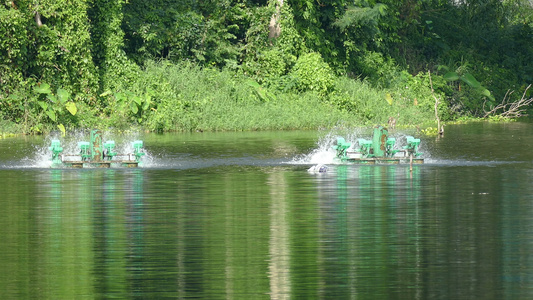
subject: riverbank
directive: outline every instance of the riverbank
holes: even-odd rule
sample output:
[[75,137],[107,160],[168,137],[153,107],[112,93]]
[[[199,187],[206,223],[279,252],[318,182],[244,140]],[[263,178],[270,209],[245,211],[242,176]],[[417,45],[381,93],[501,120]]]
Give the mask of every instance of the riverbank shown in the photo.
[[[133,77],[130,86],[104,91],[95,98],[88,101],[76,101],[77,112],[73,115],[59,105],[43,110],[45,103],[50,103],[44,96],[54,95],[53,90],[48,95],[42,95],[36,87],[27,90],[27,94],[17,99],[17,108],[3,115],[4,121],[0,122],[0,132],[38,134],[58,130],[58,125],[62,125],[68,130],[83,128],[113,128],[121,130],[135,128],[139,130],[159,132],[178,131],[238,131],[315,129],[339,127],[351,127],[390,123],[395,126],[411,127],[434,122],[434,105],[429,88],[421,89],[419,82],[401,89],[378,89],[363,81],[339,76],[335,79],[327,93],[319,93],[312,91],[299,91],[290,88],[289,83],[279,83],[275,85],[260,85],[244,74],[227,70],[200,68],[191,64],[171,64],[164,62],[150,62]],[[54,112],[55,120],[50,117],[50,111]]]

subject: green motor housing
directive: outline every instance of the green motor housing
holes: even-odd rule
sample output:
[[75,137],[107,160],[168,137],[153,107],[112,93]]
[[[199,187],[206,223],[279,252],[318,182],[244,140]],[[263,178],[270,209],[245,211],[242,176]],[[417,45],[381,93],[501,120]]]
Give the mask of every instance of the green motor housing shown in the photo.
[[133,142],[132,141],[132,145],[134,149],[134,153],[136,161],[139,162],[141,157],[146,154],[143,152],[142,151],[143,145],[143,141],[138,140]]
[[417,139],[411,136],[406,136],[407,145],[403,148],[407,150],[408,157],[409,156],[413,155],[411,156],[417,157],[421,155],[423,153],[418,152],[418,148],[420,144],[420,139]]
[[49,149],[52,153],[52,163],[57,164],[61,163],[60,155],[63,151],[63,149],[59,140],[52,140]]
[[117,155],[117,154],[118,153],[114,152],[115,146],[115,142],[111,140],[109,141],[104,142],[103,147],[104,148],[103,155],[104,160],[112,160],[113,157]]
[[338,137],[336,143],[333,145],[333,149],[335,149],[337,153],[336,154],[337,158],[344,159],[348,158],[347,157],[347,150],[351,145],[351,143],[346,142],[344,138],[340,137]]

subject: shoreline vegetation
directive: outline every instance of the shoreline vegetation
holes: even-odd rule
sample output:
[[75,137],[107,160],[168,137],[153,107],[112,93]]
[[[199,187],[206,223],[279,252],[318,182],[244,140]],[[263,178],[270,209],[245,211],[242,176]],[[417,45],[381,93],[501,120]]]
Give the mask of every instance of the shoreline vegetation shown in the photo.
[[334,0],[326,4],[303,0],[280,0],[260,1],[228,0],[189,5],[183,1],[99,0],[41,1],[40,5],[26,0],[0,3],[0,36],[5,37],[0,42],[0,137],[16,134],[34,134],[90,128],[162,132],[177,131],[187,132],[322,129],[382,125],[399,128],[417,127],[425,134],[438,134],[442,124],[464,120],[508,121],[526,116],[533,101],[530,88],[533,77],[533,49],[529,46],[533,40],[533,8],[530,2],[521,0],[487,1],[482,5],[474,1],[358,1]]

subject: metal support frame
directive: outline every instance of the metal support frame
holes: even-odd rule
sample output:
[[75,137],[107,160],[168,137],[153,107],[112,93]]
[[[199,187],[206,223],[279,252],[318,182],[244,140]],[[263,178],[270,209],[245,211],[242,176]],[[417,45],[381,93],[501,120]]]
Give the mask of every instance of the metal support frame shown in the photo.
[[[127,167],[136,167],[141,163],[141,159],[145,154],[143,151],[143,141],[137,140],[132,143],[133,153],[123,154],[116,153],[116,149],[115,141],[111,140],[102,143],[102,133],[98,130],[92,130],[90,136],[90,142],[84,141],[77,142],[79,153],[75,154],[62,154],[63,150],[60,140],[52,140],[49,150],[53,153],[51,155],[52,167],[59,167],[64,166],[68,167],[81,168],[86,165],[106,168],[110,167],[112,163],[121,165]],[[67,158],[79,158],[78,160]]]
[[422,163],[423,159],[418,157],[422,155],[418,150],[420,143],[420,139],[416,139],[411,136],[406,136],[407,145],[400,149],[395,149],[396,139],[388,136],[388,130],[382,126],[376,126],[373,131],[373,135],[372,140],[368,140],[361,138],[357,139],[358,148],[350,152],[351,143],[346,142],[343,137],[338,137],[336,143],[332,146],[336,151],[336,157],[341,161],[355,162],[373,164],[377,162],[382,163],[398,163],[401,161],[412,160],[416,163]]

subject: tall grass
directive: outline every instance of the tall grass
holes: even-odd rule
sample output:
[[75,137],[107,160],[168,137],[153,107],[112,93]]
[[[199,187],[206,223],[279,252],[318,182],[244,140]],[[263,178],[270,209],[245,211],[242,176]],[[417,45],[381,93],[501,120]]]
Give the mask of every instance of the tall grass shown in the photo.
[[434,116],[433,105],[430,90],[427,86],[417,86],[416,80],[410,83],[400,84],[387,89],[376,89],[364,81],[348,79],[339,77],[336,82],[335,91],[330,97],[330,102],[334,104],[340,109],[348,111],[357,115],[363,124],[387,124],[390,118],[394,118],[397,124],[404,126],[420,125],[433,120]]
[[323,101],[316,95],[311,93],[299,95],[287,93],[283,94],[275,94],[265,91],[260,87],[255,85],[248,77],[229,71],[220,71],[212,69],[202,69],[189,64],[174,65],[163,62],[153,62],[148,64],[144,72],[139,78],[135,85],[138,92],[148,89],[155,90],[155,100],[156,105],[150,113],[145,125],[151,130],[158,131],[227,131],[287,129],[306,129],[331,127],[340,122],[355,124],[359,122],[357,116],[342,111],[328,103]]
[[135,93],[142,93],[148,90],[154,91],[154,106],[147,114],[147,119],[140,125],[154,131],[233,131],[256,130],[280,130],[330,128],[337,126],[348,126],[386,124],[390,117],[400,117],[408,124],[430,118],[428,114],[408,101],[394,101],[389,104],[387,98],[392,92],[376,89],[361,81],[338,77],[334,92],[324,97],[312,92],[305,93],[269,91],[260,86],[245,75],[226,70],[220,71],[215,69],[201,68],[188,63],[177,65],[162,61],[148,63],[144,71],[133,85]]

